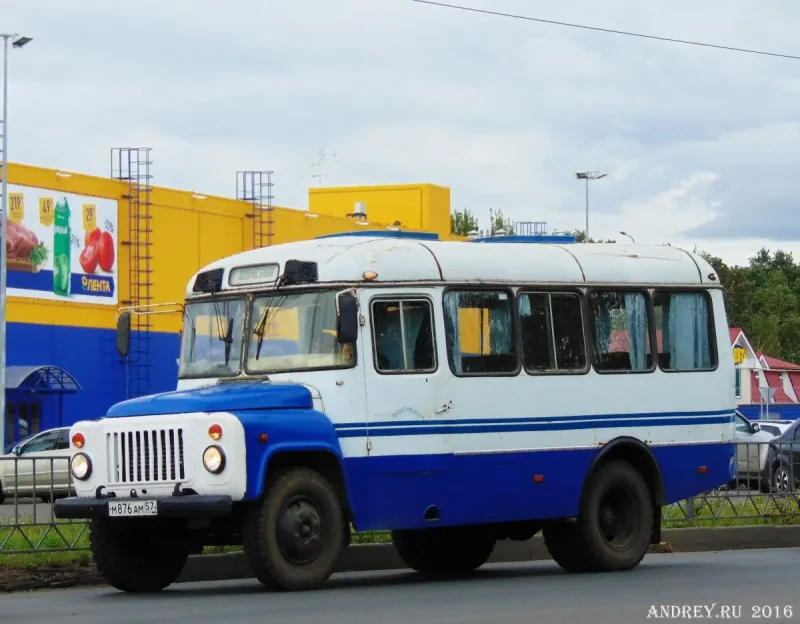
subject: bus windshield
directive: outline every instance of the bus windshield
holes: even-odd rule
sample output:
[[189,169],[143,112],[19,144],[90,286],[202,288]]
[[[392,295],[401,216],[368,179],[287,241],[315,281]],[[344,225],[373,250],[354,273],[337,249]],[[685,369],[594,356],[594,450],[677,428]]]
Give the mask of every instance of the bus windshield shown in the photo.
[[179,377],[220,377],[237,375],[241,367],[241,356],[243,340],[243,332],[247,303],[244,298],[237,299],[220,299],[189,304],[185,307]]
[[336,336],[337,319],[336,310],[336,292],[328,290],[302,293],[274,293],[254,300],[246,367],[248,373],[259,374],[307,370],[351,367],[355,361],[353,346],[338,344]]

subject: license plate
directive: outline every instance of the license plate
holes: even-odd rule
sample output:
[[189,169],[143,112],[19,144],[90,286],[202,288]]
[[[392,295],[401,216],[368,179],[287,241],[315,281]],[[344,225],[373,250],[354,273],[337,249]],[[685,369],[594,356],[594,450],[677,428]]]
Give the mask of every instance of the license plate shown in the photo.
[[158,514],[157,501],[153,500],[147,500],[143,501],[108,501],[108,510],[109,516],[113,517],[126,516],[154,516]]

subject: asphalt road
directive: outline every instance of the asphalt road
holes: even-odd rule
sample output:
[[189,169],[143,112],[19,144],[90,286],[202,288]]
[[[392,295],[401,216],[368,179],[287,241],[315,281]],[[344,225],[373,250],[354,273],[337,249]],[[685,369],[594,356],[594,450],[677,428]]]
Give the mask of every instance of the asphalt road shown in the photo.
[[[726,612],[730,619],[800,621],[800,594],[796,591],[800,548],[694,554],[651,555],[634,571],[624,573],[567,576],[553,562],[485,566],[473,579],[447,582],[421,582],[413,572],[335,574],[321,591],[298,593],[269,593],[254,581],[178,584],[153,596],[133,596],[106,589],[53,591],[42,593],[5,595],[0,602],[0,620],[32,623],[77,622],[81,624],[172,623],[258,622],[348,624],[363,622],[390,624],[487,624],[549,622],[636,623],[657,619],[725,619]],[[763,605],[771,606],[772,612],[762,611],[758,619],[752,608]],[[691,607],[692,618],[686,618],[684,607]]]

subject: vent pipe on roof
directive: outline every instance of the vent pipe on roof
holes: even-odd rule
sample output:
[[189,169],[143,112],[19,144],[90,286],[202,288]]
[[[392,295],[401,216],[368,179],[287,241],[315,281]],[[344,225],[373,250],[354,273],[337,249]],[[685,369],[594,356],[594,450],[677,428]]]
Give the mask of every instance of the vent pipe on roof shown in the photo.
[[360,201],[356,201],[354,205],[354,212],[347,215],[348,217],[353,218],[357,220],[366,220],[367,218],[366,204]]

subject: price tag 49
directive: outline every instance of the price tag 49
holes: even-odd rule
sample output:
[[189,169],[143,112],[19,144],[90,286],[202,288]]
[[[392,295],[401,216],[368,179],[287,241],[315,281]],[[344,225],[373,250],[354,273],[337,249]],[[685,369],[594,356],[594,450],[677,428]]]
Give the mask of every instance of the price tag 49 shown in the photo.
[[48,227],[54,224],[54,198],[39,198],[39,218],[41,225]]

